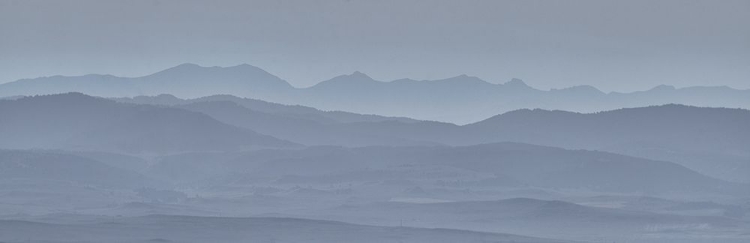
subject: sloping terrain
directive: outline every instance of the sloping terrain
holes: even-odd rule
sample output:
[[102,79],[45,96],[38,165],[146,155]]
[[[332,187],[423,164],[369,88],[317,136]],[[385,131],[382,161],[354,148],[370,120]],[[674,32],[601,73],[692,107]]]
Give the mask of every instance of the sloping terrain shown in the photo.
[[56,95],[28,97],[11,101],[0,101],[0,142],[0,147],[14,149],[28,149],[35,148],[50,149],[91,150],[136,153],[161,153],[191,151],[221,151],[268,147],[284,147],[295,146],[292,143],[222,123],[204,114],[179,109],[141,105],[124,104],[104,99],[87,96],[79,93],[69,93]]
[[267,242],[388,242],[462,242],[535,243],[569,242],[558,240],[551,240],[513,235],[445,229],[426,229],[406,227],[390,227],[358,225],[331,221],[312,220],[288,218],[249,218],[203,217],[154,215],[142,217],[101,219],[97,221],[84,223],[55,224],[23,221],[0,220],[0,240],[4,242],[69,242],[84,241],[107,242]]

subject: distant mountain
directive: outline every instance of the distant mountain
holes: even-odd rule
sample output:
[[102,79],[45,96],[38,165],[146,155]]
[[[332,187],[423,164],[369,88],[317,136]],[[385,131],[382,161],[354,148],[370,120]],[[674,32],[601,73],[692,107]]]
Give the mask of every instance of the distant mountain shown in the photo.
[[387,145],[397,146],[437,144],[429,141],[419,141],[396,137],[373,130],[356,128],[368,124],[375,126],[382,123],[393,122],[408,124],[424,123],[420,121],[401,117],[387,117],[375,115],[367,115],[337,111],[322,111],[314,108],[296,105],[285,105],[258,100],[227,95],[217,95],[193,99],[182,99],[169,95],[164,94],[156,96],[139,96],[131,98],[110,98],[118,102],[167,106],[204,113],[224,123],[257,131],[279,138],[307,145],[329,145],[352,146]]
[[389,136],[415,141],[433,142],[449,145],[469,145],[498,142],[517,142],[573,149],[584,149],[606,151],[651,159],[675,162],[714,177],[735,181],[750,182],[746,175],[750,174],[750,152],[746,148],[750,147],[750,109],[707,108],[678,105],[657,106],[621,109],[594,113],[579,113],[562,111],[534,110],[525,109],[505,113],[476,123],[460,126],[430,122],[408,123],[391,122],[346,124],[343,128]]
[[140,95],[155,95],[167,93],[183,97],[199,97],[218,94],[230,94],[262,98],[272,98],[276,96],[264,96],[283,93],[292,88],[287,82],[256,67],[245,64],[231,67],[203,67],[193,64],[183,64],[147,76],[132,78],[117,77],[109,75],[89,75],[74,77],[56,76],[31,79],[24,79],[0,85],[0,96],[54,94],[72,92],[76,92],[105,97],[130,97]]
[[156,96],[138,96],[130,98],[109,98],[118,102],[140,104],[161,105],[165,106],[184,105],[200,102],[211,102],[215,101],[232,102],[251,110],[266,113],[280,115],[285,117],[302,119],[315,121],[324,124],[363,122],[394,121],[409,123],[419,122],[416,120],[404,117],[390,117],[375,115],[367,115],[355,113],[339,111],[325,111],[310,107],[298,105],[287,105],[248,98],[242,98],[230,95],[215,95],[192,99],[181,99],[169,94],[163,94]]
[[517,78],[503,84],[493,84],[475,77],[463,75],[445,79],[420,81],[408,79],[401,79],[388,82],[377,81],[360,72],[339,76],[307,88],[297,88],[290,86],[287,82],[256,67],[244,64],[232,67],[203,67],[192,64],[184,64],[148,76],[133,78],[123,78],[106,75],[90,75],[75,77],[56,76],[21,80],[0,85],[0,97],[9,96],[64,93],[74,91],[104,97],[132,97],[142,95],[170,94],[183,98],[193,98],[223,94],[254,98],[278,103],[307,105],[326,110],[337,110],[367,114],[374,114],[467,124],[501,113],[524,108],[558,109],[579,112],[594,112],[613,109],[674,103],[699,106],[742,108],[750,108],[750,90],[738,90],[723,86],[717,87],[698,87],[676,88],[669,86],[659,86],[650,90],[628,93],[604,93],[591,86],[581,86],[545,91],[532,88]]
[[[433,143],[456,146],[500,142],[517,142],[573,149],[582,149],[606,151],[650,159],[675,162],[714,177],[736,181],[750,182],[746,175],[750,173],[750,153],[746,148],[750,147],[750,110],[719,108],[705,108],[680,105],[665,105],[659,106],[621,109],[595,113],[580,113],[560,111],[534,110],[519,110],[502,114],[477,123],[461,126],[451,124],[425,121],[410,123],[393,121],[348,123],[332,126],[335,131],[347,133],[349,137],[362,136],[375,136],[389,139],[384,141],[408,141],[425,144]],[[345,144],[333,141],[327,141],[322,144],[351,146],[357,143]],[[392,146],[399,144],[381,143]]]
[[461,146],[500,142],[516,142],[574,149],[600,150],[656,160],[675,162],[714,177],[734,181],[749,182],[746,176],[750,171],[750,155],[746,148],[750,146],[750,111],[742,109],[708,108],[674,105],[622,109],[588,114],[560,111],[534,110],[520,110],[501,114],[477,123],[461,126],[445,123],[338,112],[326,112],[307,107],[283,105],[225,95],[186,100],[167,95],[116,100],[128,102],[166,105],[147,105],[125,104],[78,94],[31,97],[0,101],[0,112],[5,115],[0,118],[0,147],[15,149],[41,148],[87,150],[101,150],[127,153],[197,151],[235,151],[243,148],[282,147],[292,144],[262,134],[306,145],[331,145],[353,147],[377,145],[392,146],[441,145]]
[[348,130],[344,128],[348,123],[340,123],[335,121],[327,122],[321,122],[315,116],[308,120],[306,116],[298,116],[294,114],[282,113],[268,113],[256,111],[249,109],[230,101],[203,101],[173,107],[204,113],[222,122],[239,127],[246,128],[279,138],[307,145],[335,145],[358,146],[383,145],[401,146],[408,145],[426,145],[435,143],[415,141],[391,136],[379,135],[370,131]]
[[[163,95],[156,97],[139,97],[131,99],[116,99],[131,102],[144,102],[158,104],[184,104],[176,107],[208,114],[219,121],[307,145],[327,145],[350,146],[384,145],[391,146],[439,144],[450,145],[469,145],[498,142],[518,142],[574,149],[602,150],[657,160],[672,161],[715,177],[729,180],[749,182],[746,175],[750,172],[750,155],[745,148],[750,146],[750,111],[742,109],[706,108],[677,105],[668,105],[623,109],[594,113],[577,113],[573,112],[524,109],[506,113],[472,124],[461,126],[444,123],[342,113],[347,117],[331,115],[338,113],[323,112],[310,108],[298,106],[287,106],[231,96],[214,96],[190,100],[183,100]],[[584,93],[589,88],[582,87]]]
[[184,64],[147,76],[137,78],[133,81],[143,95],[173,94],[182,97],[199,97],[217,94],[231,94],[262,98],[272,98],[271,94],[279,94],[293,88],[287,82],[259,68],[245,64],[226,68],[218,67],[203,67],[193,64]]
[[747,182],[750,171],[750,135],[750,110],[718,108],[704,108],[679,105],[665,105],[648,107],[623,109],[587,114],[559,111],[533,110],[520,110],[499,115],[480,122],[462,127],[466,140],[476,139],[475,143],[503,141],[510,141],[543,145],[574,149],[595,149],[660,160],[674,161],[719,178],[729,178]]
[[126,104],[76,93],[28,97],[15,100],[0,101],[0,142],[0,148],[21,149],[39,148],[48,149],[88,150],[133,153],[163,153],[193,151],[227,151],[254,148],[281,147],[294,146],[292,143],[222,123],[204,114],[174,108]]
[[545,91],[532,88],[519,79],[515,79],[503,84],[493,84],[475,77],[463,75],[445,79],[420,81],[408,79],[402,79],[389,82],[376,81],[361,73],[354,73],[333,78],[306,89],[294,100],[286,101],[291,102],[302,100],[304,104],[319,108],[395,116],[405,116],[425,120],[434,120],[464,124],[474,122],[496,114],[524,108],[534,108],[580,112],[593,112],[623,108],[668,104],[673,103],[699,106],[741,108],[750,108],[750,90],[736,90],[725,86],[715,87],[691,87],[678,89],[670,86],[658,86],[651,90],[628,93],[604,93],[591,86],[576,86],[568,88]]

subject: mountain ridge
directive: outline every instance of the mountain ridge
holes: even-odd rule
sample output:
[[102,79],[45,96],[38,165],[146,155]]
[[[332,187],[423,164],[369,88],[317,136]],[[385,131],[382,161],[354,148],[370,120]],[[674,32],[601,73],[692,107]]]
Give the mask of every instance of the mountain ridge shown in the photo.
[[[250,129],[266,132],[270,135],[307,145],[332,145],[352,147],[378,145],[420,145],[437,144],[457,146],[499,142],[518,142],[572,149],[600,150],[657,160],[672,161],[715,177],[736,181],[748,182],[744,175],[750,168],[746,162],[750,155],[743,149],[750,144],[747,124],[750,124],[750,110],[738,108],[717,108],[672,104],[620,109],[588,113],[539,109],[522,109],[506,112],[481,121],[461,126],[449,123],[413,120],[405,120],[401,118],[355,115],[347,113],[324,112],[307,107],[279,105],[250,99],[230,96],[212,96],[212,97],[178,101],[194,104],[180,107],[205,113],[223,122]],[[208,101],[229,101],[242,104],[249,110],[235,109],[230,105],[218,103],[210,104],[199,104]],[[154,97],[151,104],[159,104],[158,98]],[[253,115],[254,111],[259,111],[261,115]]]
[[725,86],[700,86],[679,88],[662,85],[647,90],[630,92],[604,92],[590,85],[581,85],[559,89],[541,90],[530,86],[517,78],[504,83],[493,83],[465,74],[442,79],[430,80],[399,79],[391,81],[378,81],[361,72],[338,76],[309,87],[294,87],[284,80],[255,66],[244,64],[228,67],[205,67],[194,64],[182,64],[156,73],[140,77],[125,78],[109,75],[57,76],[18,80],[0,85],[0,97],[9,96],[79,92],[102,97],[128,97],[170,94],[182,98],[195,98],[223,94],[256,99],[290,105],[305,105],[324,110],[336,110],[364,114],[373,114],[466,124],[472,123],[504,112],[526,108],[556,109],[580,112],[592,112],[622,108],[675,103],[698,106],[741,108],[750,108],[750,90],[735,89]]
[[136,153],[162,153],[197,150],[233,150],[248,147],[278,147],[297,146],[293,143],[278,139],[249,130],[222,123],[205,114],[176,108],[121,103],[103,98],[89,96],[81,93],[68,93],[55,95],[44,95],[0,101],[0,113],[4,114],[0,119],[0,146],[4,148],[19,149],[31,149],[35,148],[48,149],[93,150]]
[[[461,74],[441,79],[435,79],[419,80],[408,78],[401,78],[392,80],[384,81],[374,79],[365,73],[360,71],[354,71],[350,74],[338,75],[327,80],[319,81],[311,86],[303,87],[297,87],[280,78],[278,79],[285,82],[291,86],[300,89],[305,89],[336,78],[343,77],[365,77],[374,81],[385,83],[390,83],[402,81],[408,81],[425,82],[450,80],[460,78],[470,78],[477,79],[490,84],[503,85],[518,85],[527,86],[533,89],[544,91],[562,90],[581,87],[592,88],[599,90],[605,94],[617,93],[624,94],[656,90],[677,90],[693,88],[717,88],[734,90],[739,91],[748,91],[749,89],[738,89],[727,85],[705,86],[693,86],[677,87],[672,85],[660,84],[648,89],[623,92],[621,91],[602,91],[594,86],[585,84],[569,86],[560,88],[540,89],[529,85],[519,78],[514,78],[503,83],[497,83],[489,82],[478,77],[465,74]],[[135,77],[118,76],[109,74],[95,73],[80,75],[61,75],[43,76],[28,78],[23,78],[3,83],[1,85],[38,79],[51,78],[70,78],[94,76],[99,77],[129,79],[137,79],[155,75],[167,71],[205,69],[206,70],[221,70],[244,69],[252,69],[270,75],[274,75],[257,66],[245,63],[232,66],[204,66],[197,64],[187,62],[149,74]]]

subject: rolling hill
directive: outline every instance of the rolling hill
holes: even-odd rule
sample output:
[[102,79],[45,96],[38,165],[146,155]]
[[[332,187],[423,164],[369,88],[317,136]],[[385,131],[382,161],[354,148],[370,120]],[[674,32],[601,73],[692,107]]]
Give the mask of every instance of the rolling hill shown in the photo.
[[294,144],[248,130],[224,124],[204,114],[179,109],[142,105],[130,105],[84,95],[79,93],[69,93],[56,95],[28,97],[10,101],[0,101],[0,143],[0,147],[11,149],[29,149],[33,148],[79,150],[91,150],[134,153],[162,153],[192,151],[220,151],[270,147],[288,147]]

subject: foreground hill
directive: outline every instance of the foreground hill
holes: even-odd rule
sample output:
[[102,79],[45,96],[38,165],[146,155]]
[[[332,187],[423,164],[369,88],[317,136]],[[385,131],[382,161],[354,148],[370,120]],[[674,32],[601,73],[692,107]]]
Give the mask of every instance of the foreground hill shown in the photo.
[[638,193],[658,195],[748,195],[747,185],[730,183],[708,177],[671,162],[656,161],[601,152],[563,149],[514,143],[499,143],[462,147],[366,147],[362,148],[314,147],[301,150],[268,150],[230,156],[209,154],[182,156],[168,156],[152,167],[175,177],[204,180],[198,176],[202,171],[204,176],[213,176],[217,182],[226,177],[251,178],[256,184],[261,182],[318,185],[336,185],[380,183],[388,181],[413,181],[397,190],[404,190],[417,185],[437,185],[454,186],[458,189],[469,188],[473,189],[507,187],[562,189],[592,192]]
[[176,216],[154,215],[142,217],[107,219],[86,223],[55,224],[12,220],[0,220],[0,240],[11,242],[31,241],[38,242],[60,242],[83,241],[110,242],[270,242],[387,242],[395,241],[410,242],[458,242],[539,243],[568,242],[562,241],[503,234],[444,229],[428,229],[405,227],[392,227],[360,225],[329,221],[286,218],[244,218]]
[[87,96],[79,93],[29,97],[13,100],[0,101],[0,144],[1,148],[22,149],[36,148],[53,149],[114,151],[132,153],[162,153],[186,151],[223,151],[262,147],[282,147],[294,145],[288,142],[222,123],[204,114],[179,109],[141,105],[123,104],[104,99]]
[[59,184],[65,184],[69,183],[81,186],[95,186],[109,188],[133,188],[155,186],[162,184],[157,181],[137,173],[130,171],[109,166],[98,161],[73,155],[52,152],[32,151],[0,150],[0,185],[7,188],[9,183],[25,182],[42,186],[46,183]]
[[[672,242],[691,242],[690,238],[668,229],[692,229],[694,234],[703,233],[708,235],[718,232],[730,232],[737,237],[736,241],[743,239],[742,234],[748,232],[747,223],[739,220],[722,217],[684,216],[608,208],[585,206],[562,201],[541,200],[528,198],[513,198],[504,200],[425,203],[384,202],[364,204],[352,204],[331,208],[318,213],[318,218],[332,220],[351,221],[357,219],[370,224],[381,224],[401,220],[406,225],[418,227],[431,227],[465,229],[491,232],[500,230],[517,234],[532,234],[536,236],[552,238],[571,238],[576,240],[596,242],[618,242],[631,236],[640,236],[638,242],[670,242],[667,238],[673,238]],[[659,239],[659,234],[665,235],[664,239]],[[717,238],[713,238],[714,241],[721,241]]]

